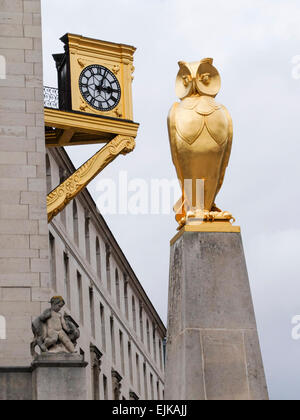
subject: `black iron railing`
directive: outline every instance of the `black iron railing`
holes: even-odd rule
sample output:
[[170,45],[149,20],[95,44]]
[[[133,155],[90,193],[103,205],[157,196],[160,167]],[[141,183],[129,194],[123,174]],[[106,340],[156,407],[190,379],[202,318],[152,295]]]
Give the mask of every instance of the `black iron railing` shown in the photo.
[[48,87],[44,87],[44,107],[49,108],[55,109],[59,109],[59,92],[57,88]]

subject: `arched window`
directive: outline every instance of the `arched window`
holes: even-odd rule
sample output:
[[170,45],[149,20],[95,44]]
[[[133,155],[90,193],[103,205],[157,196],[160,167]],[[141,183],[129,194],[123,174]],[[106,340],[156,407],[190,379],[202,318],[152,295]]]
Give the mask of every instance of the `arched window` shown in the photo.
[[86,257],[89,262],[90,262],[90,219],[88,215],[86,213],[85,220],[85,241]]
[[48,154],[46,154],[46,180],[47,194],[49,194],[52,190],[52,185],[51,172],[51,168],[50,159]]
[[133,327],[136,332],[136,314],[135,299],[133,295],[132,298],[132,309],[133,323]]
[[96,259],[97,275],[100,280],[101,280],[101,259],[100,244],[98,236],[96,239]]
[[79,233],[78,216],[78,211],[76,202],[74,199],[73,204],[73,230],[75,243],[78,245],[79,243]]

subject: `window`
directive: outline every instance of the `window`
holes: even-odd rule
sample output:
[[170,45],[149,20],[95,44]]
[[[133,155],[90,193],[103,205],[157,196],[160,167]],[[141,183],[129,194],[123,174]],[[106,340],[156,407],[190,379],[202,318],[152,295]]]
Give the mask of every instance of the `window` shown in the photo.
[[125,368],[124,351],[123,334],[120,330],[119,332],[119,336],[120,348],[121,364],[121,368],[123,375],[125,372]]
[[55,240],[54,236],[50,233],[49,234],[49,238],[50,258],[50,274],[51,288],[56,291],[57,290],[56,279],[56,255]]
[[82,278],[81,274],[77,271],[77,280],[78,298],[78,303],[79,319],[81,324],[83,325],[84,322],[83,317],[84,317],[83,312],[83,299],[82,282]]
[[[64,182],[66,178],[67,177],[66,172],[63,168],[59,167],[59,180],[60,184]],[[67,207],[60,213],[61,217],[61,220],[64,226],[66,227],[66,217]]]
[[48,154],[46,154],[46,178],[47,194],[49,194],[52,190],[52,186],[51,171],[51,167],[50,160]]
[[100,244],[98,236],[96,239],[96,259],[97,275],[100,280],[101,280],[101,259]]
[[129,318],[128,303],[128,281],[125,274],[124,275],[124,295],[125,311],[125,315],[128,321]]
[[85,243],[86,257],[89,262],[90,262],[90,218],[86,213],[85,220]]
[[115,365],[116,361],[116,357],[115,344],[114,325],[114,320],[112,316],[110,319],[110,324],[111,342],[112,356],[113,362]]
[[144,331],[143,314],[143,306],[142,302],[140,302],[139,311],[140,327],[140,333],[141,341],[144,342]]
[[147,337],[147,347],[150,354],[150,328],[148,318],[146,323]]
[[103,386],[104,400],[108,400],[108,394],[107,383],[107,379],[105,375],[103,375]]
[[107,243],[106,245],[106,270],[107,284],[107,288],[110,293],[111,293],[111,282],[110,265],[110,254],[111,254],[109,245]]
[[147,374],[147,370],[146,363],[144,363],[143,366],[144,382],[144,386],[145,400],[148,400],[148,387]]
[[150,374],[150,378],[151,394],[151,400],[154,400],[154,389],[153,376],[151,372]]
[[129,365],[130,381],[132,385],[133,383],[133,372],[132,357],[131,344],[132,343],[128,342],[128,351]]
[[136,315],[135,300],[134,296],[132,296],[132,309],[133,323],[133,327],[136,332],[137,325],[136,324]]
[[89,291],[89,297],[90,311],[91,329],[92,336],[95,337],[95,322],[94,305],[94,297],[93,288],[90,288]]
[[102,347],[105,352],[106,350],[106,333],[105,318],[105,314],[104,307],[100,302],[100,311],[101,329]]
[[159,339],[159,352],[160,368],[162,372],[163,367],[162,364],[163,366],[162,357],[163,357],[162,352],[162,348],[161,339]]
[[69,269],[69,257],[67,253],[65,251],[63,256],[64,260],[64,287],[65,291],[64,291],[67,304],[70,308],[70,288]]
[[160,400],[161,399],[160,396],[160,392],[159,381],[157,381],[157,399]]
[[137,388],[140,395],[141,392],[141,386],[140,369],[139,356],[136,352],[136,367],[137,383]]
[[116,267],[115,274],[116,291],[116,298],[118,307],[120,308],[121,304],[120,299],[120,292],[119,275],[118,270]]
[[101,361],[101,354],[98,349],[94,346],[91,346],[90,358],[91,360],[91,374],[92,380],[92,392],[93,400],[100,400],[100,380],[99,380]]
[[157,356],[156,341],[156,326],[157,325],[153,324],[153,349],[154,359],[156,363],[157,361]]
[[73,231],[75,243],[78,245],[79,243],[79,234],[78,217],[78,211],[76,202],[74,199],[73,204]]

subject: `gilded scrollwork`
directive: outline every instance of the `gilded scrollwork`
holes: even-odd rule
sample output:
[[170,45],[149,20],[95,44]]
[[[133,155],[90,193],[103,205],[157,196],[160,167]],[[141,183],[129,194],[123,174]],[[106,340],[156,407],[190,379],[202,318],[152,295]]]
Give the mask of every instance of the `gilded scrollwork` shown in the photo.
[[65,208],[67,204],[79,194],[81,190],[85,188],[102,170],[120,154],[124,155],[133,151],[135,147],[135,138],[118,135],[112,140],[83,165],[65,181],[50,193],[47,197],[47,203],[48,223],[60,212]]

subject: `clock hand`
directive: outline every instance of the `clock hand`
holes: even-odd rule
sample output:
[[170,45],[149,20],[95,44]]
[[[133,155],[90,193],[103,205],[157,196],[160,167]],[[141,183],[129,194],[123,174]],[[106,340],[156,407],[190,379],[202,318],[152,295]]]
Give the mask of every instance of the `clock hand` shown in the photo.
[[101,84],[99,87],[99,90],[102,90],[103,89],[103,85],[105,80],[108,73],[108,70],[106,70],[104,74],[102,79]]

